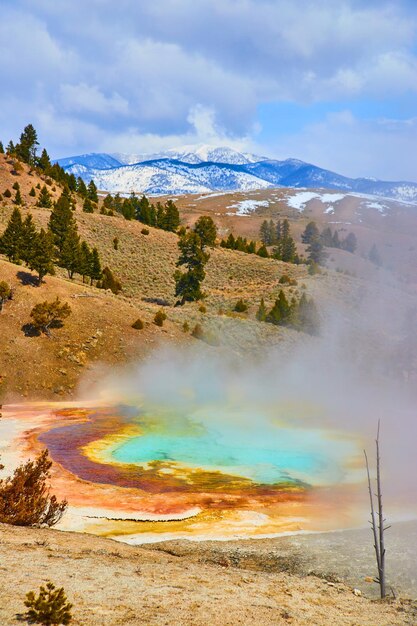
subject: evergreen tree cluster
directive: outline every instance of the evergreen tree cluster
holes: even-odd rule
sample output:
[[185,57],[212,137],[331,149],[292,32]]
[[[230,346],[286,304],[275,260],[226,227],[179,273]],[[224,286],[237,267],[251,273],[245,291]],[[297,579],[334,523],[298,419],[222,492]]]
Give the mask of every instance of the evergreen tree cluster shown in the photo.
[[53,243],[51,233],[41,229],[37,231],[31,214],[28,214],[24,221],[18,206],[13,211],[9,221],[3,234],[0,239],[0,253],[4,254],[11,262],[19,264],[23,262],[32,270],[38,273],[38,285],[42,283],[43,279],[46,274],[54,274],[53,257]]
[[118,194],[113,195],[109,194],[104,199],[101,211],[103,214],[112,215],[119,213],[128,220],[137,220],[144,224],[172,232],[176,232],[180,224],[180,218],[178,208],[171,199],[163,204],[158,201],[154,206],[144,194],[139,198],[134,192],[127,198],[123,198]]
[[66,173],[64,169],[57,163],[51,164],[49,156],[45,148],[42,151],[40,157],[37,154],[39,144],[36,130],[32,124],[28,124],[21,133],[19,142],[15,144],[10,140],[7,146],[6,151],[7,155],[15,158],[38,170],[60,184],[67,187],[72,191],[77,192],[77,182],[74,175]]
[[257,320],[280,326],[290,327],[307,333],[311,335],[318,335],[320,327],[320,320],[314,300],[308,297],[303,293],[300,299],[293,297],[289,302],[283,290],[280,290],[278,297],[275,301],[270,311],[268,312],[263,298],[256,313]]
[[54,249],[54,256],[58,265],[66,269],[71,280],[76,273],[82,276],[84,283],[87,277],[90,279],[90,284],[101,279],[102,275],[101,264],[99,254],[96,247],[90,248],[86,242],[81,240],[79,235],[76,221],[74,217],[71,196],[67,189],[65,189],[55,204],[51,212],[48,226],[53,238]]
[[[73,278],[76,273],[83,277],[83,282],[89,279],[91,285],[95,281],[99,281],[102,277],[101,260],[96,247],[90,248],[88,244],[80,238],[76,221],[74,217],[72,200],[69,190],[66,187],[60,197],[55,203],[51,212],[47,232],[43,229],[37,230],[30,213],[23,221],[19,208],[15,207],[4,232],[0,239],[0,253],[6,255],[10,262],[19,264],[23,262],[32,270],[38,273],[38,283],[40,286],[46,274],[54,274],[54,263],[67,270],[69,278]],[[104,281],[104,288],[109,288],[113,290],[111,286],[106,286],[108,281]]]
[[302,235],[302,243],[309,244],[317,240],[325,247],[342,249],[352,253],[356,252],[357,244],[357,239],[354,233],[350,232],[344,239],[340,239],[338,231],[336,230],[332,232],[331,228],[327,227],[320,233],[315,221],[311,221],[307,225]]
[[288,219],[284,219],[283,221],[279,220],[275,223],[273,220],[264,220],[260,228],[260,237],[265,247],[268,246],[274,246],[271,256],[276,259],[286,262],[299,264],[301,261],[296,250],[296,245],[290,231],[290,225]]
[[236,237],[231,233],[230,233],[227,239],[222,239],[220,243],[221,247],[228,249],[236,250],[250,254],[258,254],[263,257],[269,257],[269,253],[264,245],[260,246],[257,250],[257,244],[254,240],[249,241],[245,238],[240,236]]

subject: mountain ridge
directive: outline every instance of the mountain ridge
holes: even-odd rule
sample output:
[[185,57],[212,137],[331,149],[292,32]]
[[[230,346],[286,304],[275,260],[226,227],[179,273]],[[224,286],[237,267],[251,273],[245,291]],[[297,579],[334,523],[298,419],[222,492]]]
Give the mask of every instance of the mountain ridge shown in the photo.
[[150,195],[203,193],[226,191],[244,191],[274,187],[305,188],[323,188],[363,193],[417,204],[417,183],[406,181],[384,181],[367,177],[351,178],[300,160],[291,158],[283,160],[271,159],[247,153],[241,153],[230,148],[203,146],[191,150],[191,146],[150,154],[127,155],[120,153],[90,153],[56,160],[66,171],[80,177],[87,183],[92,179],[102,191],[126,193],[133,191]]

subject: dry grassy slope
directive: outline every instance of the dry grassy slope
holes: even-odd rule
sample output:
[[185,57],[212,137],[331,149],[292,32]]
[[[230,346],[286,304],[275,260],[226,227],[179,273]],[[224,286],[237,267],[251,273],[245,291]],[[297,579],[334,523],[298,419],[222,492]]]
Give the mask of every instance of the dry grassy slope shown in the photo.
[[[285,273],[299,282],[296,287],[284,287],[289,298],[305,290],[315,297],[323,313],[342,304],[354,310],[355,300],[353,296],[361,287],[361,281],[335,272],[326,272],[321,276],[309,277],[306,266],[297,266],[219,248],[211,251],[204,288],[207,294],[205,302],[206,312],[200,312],[198,303],[175,308],[173,272],[178,254],[177,235],[149,227],[149,235],[141,234],[144,225],[121,218],[83,213],[78,206],[76,214],[80,235],[99,249],[103,262],[111,267],[123,284],[123,293],[117,297],[83,285],[80,281],[69,282],[63,270],[58,269],[56,277],[48,277],[41,289],[21,284],[18,272],[27,272],[25,268],[9,264],[4,260],[0,262],[0,280],[8,280],[15,288],[15,300],[7,304],[0,318],[0,340],[6,348],[0,354],[1,394],[3,398],[39,395],[44,398],[60,394],[71,394],[82,372],[94,362],[114,363],[141,357],[155,341],[196,341],[181,330],[185,321],[192,327],[198,322],[216,332],[221,338],[222,347],[240,353],[246,350],[263,350],[264,346],[279,343],[283,350],[298,342],[312,341],[302,333],[256,322],[255,313],[262,296],[270,307],[280,289],[279,278]],[[30,310],[36,302],[57,296],[71,303],[73,313],[63,328],[57,331],[55,339],[25,337],[20,327],[29,321]],[[33,204],[22,207],[23,215],[31,211],[38,226],[47,227],[50,210],[35,208]],[[27,169],[19,177],[25,203],[30,203],[27,194],[37,176],[30,176]],[[153,315],[164,301],[168,319],[162,330],[152,324]],[[0,206],[0,234],[14,209],[11,201]],[[234,303],[241,297],[249,303],[248,315],[233,314]],[[0,158],[1,175],[7,177],[9,188],[12,175],[4,158]],[[147,323],[144,331],[134,331],[130,325],[139,316]],[[73,298],[80,292],[91,294],[94,298]],[[119,240],[119,249],[114,251],[113,240],[117,236]]]
[[30,529],[0,525],[0,558],[2,578],[0,609],[0,624],[10,625],[18,622],[17,616],[25,611],[23,601],[28,591],[37,589],[48,580],[65,588],[69,599],[73,604],[73,626],[106,626],[146,624],[152,626],[173,624],[180,626],[232,625],[281,626],[403,626],[415,624],[410,603],[399,601],[382,603],[355,596],[351,589],[340,583],[329,585],[326,581],[311,576],[303,578],[282,573],[243,570],[228,566],[227,562],[215,564],[189,561],[187,557],[174,556],[91,536],[44,529]]
[[[161,329],[152,324],[153,311],[107,292],[77,284],[61,278],[49,277],[40,288],[20,282],[30,276],[25,269],[0,260],[0,279],[9,282],[15,288],[13,301],[6,303],[0,315],[0,401],[24,398],[54,398],[72,393],[82,375],[96,363],[105,364],[123,363],[130,359],[141,358],[162,339],[172,341],[177,340],[180,332],[176,325],[169,321]],[[46,299],[57,297],[70,304],[72,312],[62,328],[53,331],[53,336],[50,340],[45,336],[33,337],[25,336],[22,327],[30,321],[30,312],[34,305]],[[139,317],[147,323],[143,331],[132,330],[131,324]]]
[[[411,282],[417,283],[415,268],[417,264],[417,207],[382,198],[370,198],[353,195],[348,195],[332,204],[333,212],[325,212],[331,204],[323,204],[318,198],[308,202],[303,211],[299,211],[288,205],[288,199],[307,190],[280,188],[274,189],[218,194],[180,196],[175,200],[187,224],[193,224],[199,215],[209,213],[216,222],[222,236],[227,236],[229,232],[238,233],[249,238],[258,238],[260,225],[264,219],[290,219],[292,233],[298,242],[299,253],[304,253],[304,247],[301,243],[301,234],[309,221],[314,220],[322,228],[328,226],[339,231],[341,238],[352,230],[358,238],[358,249],[354,257],[343,257],[338,261],[343,269],[354,269],[358,274],[367,273],[370,263],[359,258],[363,255],[367,257],[371,246],[376,243],[385,266],[394,268],[400,276]],[[245,216],[236,214],[236,205],[245,200],[264,203],[268,206],[259,206],[256,210]],[[371,207],[373,203],[384,206],[386,215]],[[336,192],[327,191],[327,196],[331,198],[332,193],[341,196]],[[318,194],[323,194],[323,190],[312,190]]]

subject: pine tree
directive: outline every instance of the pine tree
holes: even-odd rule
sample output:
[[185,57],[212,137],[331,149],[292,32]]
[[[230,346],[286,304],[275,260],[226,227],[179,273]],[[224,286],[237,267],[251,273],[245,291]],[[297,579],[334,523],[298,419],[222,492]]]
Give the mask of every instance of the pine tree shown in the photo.
[[180,218],[178,209],[172,200],[168,200],[165,206],[165,210],[164,229],[171,232],[176,232],[179,226],[180,222]]
[[52,234],[46,231],[42,228],[39,233],[36,234],[33,244],[32,250],[28,264],[31,270],[38,272],[38,287],[42,284],[44,278],[47,274],[54,275],[55,273],[53,262],[54,252],[54,248]]
[[[150,208],[150,204],[148,199],[144,194],[138,203],[137,210],[136,219],[140,221],[145,224],[150,225],[151,219]],[[163,226],[158,226],[161,227]]]
[[206,247],[214,247],[216,242],[217,234],[217,229],[215,224],[213,220],[210,216],[201,216],[196,222],[194,227],[194,231],[199,235],[203,249]]
[[184,266],[188,269],[185,273],[177,270],[174,275],[176,285],[175,294],[181,298],[180,303],[183,304],[187,301],[191,301],[200,300],[204,295],[201,290],[201,284],[205,277],[204,267],[210,256],[203,251],[199,235],[192,231],[180,237],[178,244],[180,251],[180,255],[177,263],[177,267]]
[[89,213],[93,213],[94,212],[94,208],[92,203],[90,199],[88,198],[89,197],[85,198],[83,205],[83,212]]
[[320,236],[319,235],[319,231],[317,226],[315,222],[311,220],[307,225],[301,237],[302,242],[306,244],[308,244],[311,242],[312,238]]
[[63,247],[64,241],[69,230],[77,231],[77,227],[71,206],[70,194],[64,190],[61,196],[55,204],[50,216],[49,223],[49,230],[53,233],[54,239],[54,243],[58,250],[58,252],[61,252]]
[[123,202],[122,209],[122,214],[126,220],[131,220],[135,219],[136,215],[136,212],[134,200],[126,198]]
[[332,237],[332,246],[330,247],[339,248],[341,247],[341,243],[339,237],[338,232],[336,229]]
[[4,154],[5,151],[4,148],[3,144],[0,140],[0,154]]
[[38,160],[38,167],[45,172],[48,172],[51,167],[51,162],[48,154],[45,148],[42,151],[41,155]]
[[265,245],[262,245],[258,250],[256,254],[261,257],[266,258],[270,257],[269,256],[269,254]]
[[15,197],[14,202],[17,206],[21,206],[23,203],[19,183],[16,183],[17,185]]
[[42,208],[50,208],[52,205],[52,198],[45,184],[44,186],[42,187],[37,201],[36,206]]
[[347,236],[343,241],[342,244],[342,248],[347,251],[353,254],[356,250],[357,246],[357,239],[354,233],[350,232]]
[[267,246],[272,245],[275,241],[275,226],[272,220],[268,221],[264,220],[261,225],[260,230],[260,238],[264,245]]
[[296,246],[294,241],[290,233],[290,226],[289,222],[286,218],[283,222],[281,232],[281,236],[279,244],[280,252],[280,257],[282,261],[291,263],[295,261],[296,253]]
[[14,144],[12,140],[10,140],[7,146],[6,150],[6,154],[9,156],[13,156],[15,153],[15,148]]
[[36,193],[34,188],[33,185],[29,193],[29,196],[34,197],[36,197]]
[[80,177],[78,177],[77,182],[77,192],[80,196],[84,198],[87,197],[88,191],[87,193],[87,188],[82,178]]
[[23,224],[20,210],[16,207],[13,211],[5,230],[0,240],[0,252],[6,255],[9,261],[16,263],[20,263],[22,251]]
[[299,329],[311,335],[318,335],[320,328],[320,321],[316,305],[312,299],[308,299],[304,293],[303,293],[298,304],[297,318]]
[[158,201],[156,205],[156,226],[159,228],[164,229],[165,225],[165,210],[161,202]]
[[370,261],[379,267],[382,265],[382,261],[378,250],[375,244],[374,243],[369,253],[368,257]]
[[33,591],[26,594],[26,599],[24,603],[28,610],[24,618],[32,624],[36,623],[45,626],[69,625],[72,620],[71,610],[73,605],[69,603],[63,588],[56,588],[54,584],[48,581],[46,587],[41,586],[37,597]]
[[37,237],[37,233],[33,218],[31,214],[28,214],[24,221],[22,225],[22,237],[20,257],[28,266],[33,254],[35,241]]
[[32,124],[28,124],[24,129],[20,137],[20,142],[15,147],[15,152],[17,157],[21,160],[31,165],[34,165],[36,160],[36,148],[39,144],[37,137],[37,133]]
[[256,313],[256,318],[257,320],[262,322],[266,321],[267,312],[265,306],[264,299],[262,298],[258,309]]
[[58,259],[59,265],[67,270],[69,278],[73,279],[74,274],[79,272],[80,264],[80,238],[75,228],[69,228],[66,232],[62,247]]
[[92,202],[97,203],[98,203],[98,199],[97,188],[93,180],[91,179],[87,187],[87,196]]
[[92,273],[92,253],[86,241],[82,241],[80,246],[79,255],[79,272],[82,277],[84,283],[86,277]]
[[[320,236],[320,240],[323,246],[330,247],[334,246],[333,245],[333,235],[330,227],[325,227],[327,228],[324,228]],[[315,236],[311,237],[309,243],[314,239],[318,238],[316,234]]]
[[91,286],[94,280],[99,281],[102,276],[102,272],[100,259],[98,251],[95,246],[92,251],[90,269],[89,276],[91,280]]
[[278,325],[289,325],[291,318],[292,314],[292,310],[283,290],[280,290],[278,297],[275,302],[271,310],[267,316],[266,321],[273,324]]
[[327,257],[327,253],[325,251],[322,243],[320,237],[316,237],[311,240],[309,247],[307,248],[308,256],[308,260],[312,263],[316,263],[322,265]]

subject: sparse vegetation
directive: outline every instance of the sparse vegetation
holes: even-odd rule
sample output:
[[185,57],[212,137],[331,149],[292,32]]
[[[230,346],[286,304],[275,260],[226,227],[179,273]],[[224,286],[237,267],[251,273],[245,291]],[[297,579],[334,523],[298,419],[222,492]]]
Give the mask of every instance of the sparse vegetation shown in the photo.
[[53,301],[45,301],[36,305],[32,310],[30,314],[32,327],[38,332],[42,332],[49,337],[51,336],[50,328],[60,328],[63,324],[63,322],[71,313],[71,307],[66,303],[62,303],[58,297]]
[[48,581],[45,586],[41,586],[37,596],[33,591],[27,593],[24,604],[28,609],[25,616],[30,623],[40,624],[43,626],[65,626],[71,623],[72,619],[72,615],[71,611],[73,604],[69,603],[63,588],[56,588],[52,582]]
[[241,299],[237,301],[234,307],[234,311],[240,313],[242,313],[247,312],[248,308],[248,304],[243,300]]
[[139,318],[132,324],[132,328],[136,330],[142,330],[144,327],[144,322]]
[[4,281],[0,281],[0,312],[2,311],[4,303],[8,300],[10,300],[12,296],[12,291],[10,285],[6,282]]
[[50,494],[49,481],[52,462],[49,457],[48,450],[44,450],[35,461],[29,461],[17,468],[11,477],[0,480],[0,522],[20,526],[38,526],[45,525],[50,527],[56,524],[62,517],[67,507],[67,501],[59,502],[55,496]]
[[102,278],[97,283],[97,287],[101,289],[110,290],[116,295],[122,290],[122,286],[120,282],[113,274],[111,270],[107,267],[105,267],[102,273]]
[[167,316],[164,311],[160,310],[155,314],[154,319],[154,324],[160,327],[162,327],[164,323],[164,322],[167,318]]

